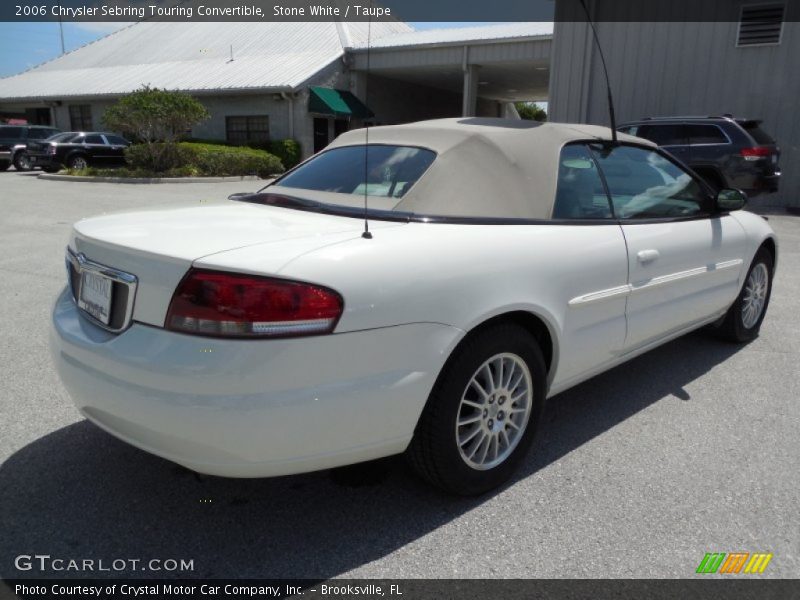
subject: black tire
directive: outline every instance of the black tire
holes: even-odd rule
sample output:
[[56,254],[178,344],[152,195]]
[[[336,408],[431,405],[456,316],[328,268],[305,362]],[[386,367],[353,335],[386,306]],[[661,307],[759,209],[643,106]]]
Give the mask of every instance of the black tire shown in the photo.
[[9,168],[11,163],[6,161],[0,161],[0,172],[5,171]]
[[[749,342],[758,337],[760,328],[767,311],[771,294],[774,259],[770,251],[762,246],[756,254],[747,273],[744,284],[736,300],[728,310],[718,330],[719,335],[724,339],[732,342],[741,343]],[[762,267],[766,269],[767,281],[763,294],[764,302],[760,314],[755,322],[751,324],[745,323],[745,307],[746,299],[751,292],[749,288],[754,271]]]
[[[446,492],[461,495],[477,495],[497,487],[509,479],[525,456],[533,441],[544,410],[547,375],[542,353],[535,338],[520,326],[510,323],[498,323],[472,333],[454,352],[441,372],[422,413],[406,455],[413,469],[424,479]],[[524,363],[530,373],[532,396],[531,406],[527,424],[521,428],[516,445],[502,462],[491,468],[480,470],[469,465],[459,449],[456,431],[456,423],[460,415],[462,397],[476,372],[487,360],[505,353],[512,354]],[[506,406],[510,409],[514,405],[510,402]],[[496,419],[502,419],[504,415],[496,415]],[[484,426],[483,420],[477,427]]]
[[14,166],[17,171],[29,171],[33,169],[31,164],[29,155],[24,151],[20,151],[15,154],[13,161]]
[[69,158],[68,163],[68,167],[72,169],[83,168],[78,163],[82,161],[86,167],[90,166],[88,159],[85,155],[77,154],[79,155],[74,155]]

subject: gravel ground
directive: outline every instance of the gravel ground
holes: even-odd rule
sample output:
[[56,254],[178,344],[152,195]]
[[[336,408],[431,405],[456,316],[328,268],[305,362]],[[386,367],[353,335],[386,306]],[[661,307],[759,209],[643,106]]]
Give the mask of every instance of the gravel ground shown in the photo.
[[195,561],[191,577],[409,577],[691,577],[706,551],[773,552],[765,577],[800,577],[800,443],[800,388],[797,364],[800,347],[800,217],[771,215],[781,245],[778,275],[761,337],[745,347],[724,344],[700,332],[681,338],[554,398],[546,411],[544,433],[513,483],[478,500],[443,497],[414,478],[400,460],[390,459],[365,466],[277,479],[233,480],[200,476],[119,442],[80,418],[56,377],[46,346],[50,305],[64,284],[63,254],[70,224],[83,216],[166,203],[186,205],[256,188],[258,183],[127,185],[42,181],[31,174],[0,172],[0,294],[4,301],[0,325],[0,576],[58,575],[14,569],[14,556],[37,553],[66,558],[180,558]]

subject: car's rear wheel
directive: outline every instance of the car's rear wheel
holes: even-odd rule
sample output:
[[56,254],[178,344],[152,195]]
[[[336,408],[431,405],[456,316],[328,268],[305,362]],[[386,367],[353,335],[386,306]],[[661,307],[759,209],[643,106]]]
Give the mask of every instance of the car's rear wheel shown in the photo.
[[70,158],[68,163],[68,167],[72,169],[85,169],[89,167],[88,162],[85,156],[81,155],[77,155]]
[[743,286],[736,300],[729,309],[719,329],[720,334],[726,339],[739,343],[751,341],[757,337],[767,309],[771,295],[774,260],[772,255],[767,249],[762,247],[756,254],[749,269]]
[[19,151],[14,157],[13,163],[17,171],[28,171],[32,170],[33,166],[29,155],[23,151]]
[[518,325],[504,323],[490,326],[470,336],[454,353],[445,366],[428,400],[407,453],[411,465],[423,478],[447,492],[465,495],[480,494],[502,484],[511,476],[531,445],[543,411],[546,388],[546,371],[542,354],[534,337]]

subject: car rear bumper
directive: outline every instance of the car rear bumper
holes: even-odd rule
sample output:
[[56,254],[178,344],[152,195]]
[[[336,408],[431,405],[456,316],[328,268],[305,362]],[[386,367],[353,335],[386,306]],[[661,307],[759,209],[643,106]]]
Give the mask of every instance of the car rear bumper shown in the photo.
[[118,336],[105,331],[84,318],[65,288],[54,305],[51,341],[53,356],[62,381],[81,413],[106,431],[131,444],[199,472],[230,477],[258,477],[291,474],[350,464],[402,452],[406,447],[441,366],[463,332],[456,328],[437,324],[413,324],[325,336],[279,340],[220,340],[179,334],[137,323]]
[[781,173],[779,172],[770,175],[763,177],[764,187],[768,192],[774,192],[778,191],[781,177]]

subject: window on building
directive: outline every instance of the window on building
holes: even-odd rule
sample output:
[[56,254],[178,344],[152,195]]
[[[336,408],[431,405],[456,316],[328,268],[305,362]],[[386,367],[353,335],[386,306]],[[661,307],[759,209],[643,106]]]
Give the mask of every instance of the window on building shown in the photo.
[[613,218],[608,198],[599,175],[596,163],[586,147],[582,143],[564,146],[560,156],[556,197],[553,212],[553,219],[608,219]]
[[226,117],[226,140],[231,143],[240,144],[256,143],[269,141],[269,117],[266,115],[259,115],[255,116],[230,116]]
[[785,3],[775,3],[773,4],[762,4],[744,5],[742,8],[737,39],[737,46],[775,45],[780,44],[786,7]]
[[89,131],[93,129],[92,121],[91,106],[89,105],[72,105],[69,107],[70,127],[73,131]]
[[690,217],[709,212],[711,201],[696,180],[675,164],[656,152],[637,147],[623,145],[612,147],[592,144],[592,150],[606,181],[612,200],[615,216],[622,219],[640,219]]
[[692,124],[687,126],[687,131],[689,139],[689,143],[692,145],[719,144],[728,144],[730,141],[722,130],[715,125]]

